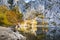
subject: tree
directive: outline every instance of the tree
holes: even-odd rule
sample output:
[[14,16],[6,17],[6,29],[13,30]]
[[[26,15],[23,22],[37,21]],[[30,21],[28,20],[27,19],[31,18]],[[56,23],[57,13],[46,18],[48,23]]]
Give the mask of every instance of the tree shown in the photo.
[[22,21],[22,16],[24,16],[20,13],[18,13],[20,12],[16,10],[18,9],[12,9],[14,10],[10,10],[6,12],[6,16],[9,22],[13,23],[15,25]]
[[0,26],[5,26],[12,25],[7,19],[5,14],[6,12],[7,11],[8,11],[7,7],[5,5],[1,5],[3,6],[0,6]]
[[1,7],[0,5],[0,27],[1,25],[4,26],[11,26],[17,24],[17,23],[22,21],[22,16],[23,16],[20,12],[19,14],[18,8],[14,8],[13,10],[8,10],[7,7],[2,5]]

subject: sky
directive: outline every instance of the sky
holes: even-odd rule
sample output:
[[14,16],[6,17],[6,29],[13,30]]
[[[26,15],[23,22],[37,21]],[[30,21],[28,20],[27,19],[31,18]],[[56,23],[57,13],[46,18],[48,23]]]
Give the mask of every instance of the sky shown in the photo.
[[34,0],[23,0],[27,3],[31,1],[36,1]]

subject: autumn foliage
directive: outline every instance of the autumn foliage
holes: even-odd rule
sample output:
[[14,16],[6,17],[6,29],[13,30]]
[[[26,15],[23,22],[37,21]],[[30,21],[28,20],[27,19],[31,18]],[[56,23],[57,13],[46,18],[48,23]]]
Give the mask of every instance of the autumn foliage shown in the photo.
[[17,7],[12,10],[10,10],[5,6],[0,6],[0,25],[8,26],[18,24],[16,23],[21,22],[23,14],[22,16],[21,12],[20,14]]

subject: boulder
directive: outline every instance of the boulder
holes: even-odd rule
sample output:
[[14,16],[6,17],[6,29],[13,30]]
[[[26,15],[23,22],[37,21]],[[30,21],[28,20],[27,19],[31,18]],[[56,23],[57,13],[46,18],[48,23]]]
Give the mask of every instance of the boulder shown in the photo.
[[9,28],[4,27],[0,27],[0,40],[27,40],[25,39],[27,38],[22,35],[18,33],[20,32],[14,32]]

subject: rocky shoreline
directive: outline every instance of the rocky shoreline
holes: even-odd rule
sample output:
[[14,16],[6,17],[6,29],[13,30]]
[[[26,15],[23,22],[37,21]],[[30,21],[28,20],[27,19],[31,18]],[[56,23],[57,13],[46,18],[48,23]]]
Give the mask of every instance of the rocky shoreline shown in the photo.
[[2,27],[0,25],[0,40],[27,40],[25,39],[27,38],[22,35],[18,33],[20,32],[13,32],[10,28]]

